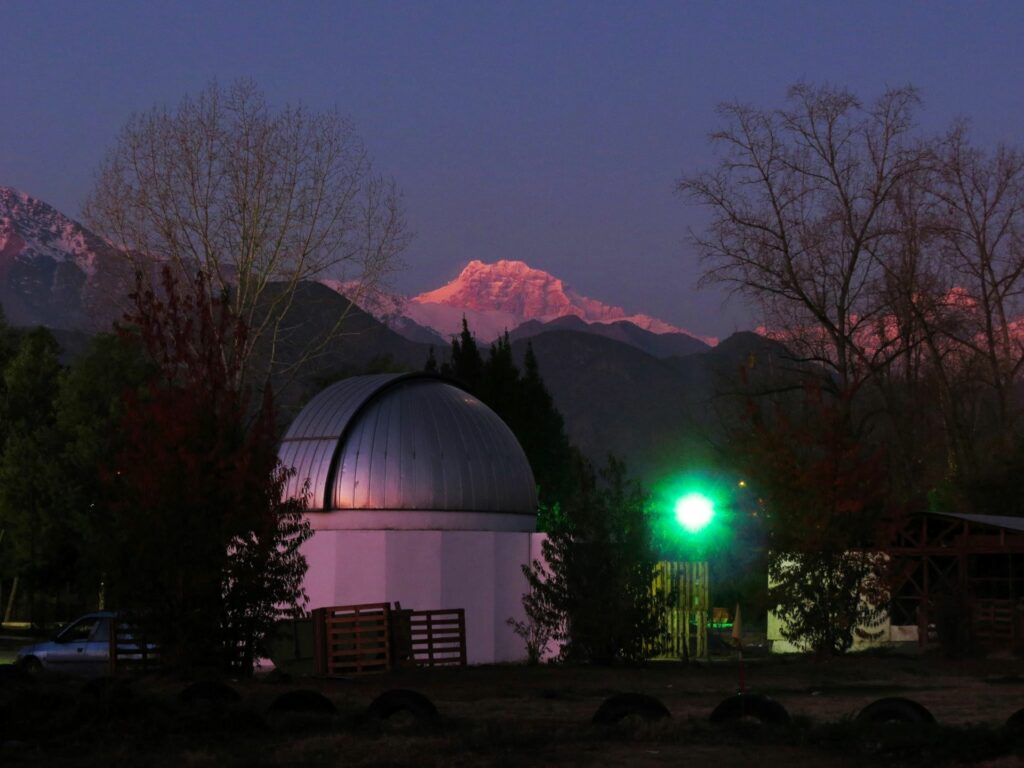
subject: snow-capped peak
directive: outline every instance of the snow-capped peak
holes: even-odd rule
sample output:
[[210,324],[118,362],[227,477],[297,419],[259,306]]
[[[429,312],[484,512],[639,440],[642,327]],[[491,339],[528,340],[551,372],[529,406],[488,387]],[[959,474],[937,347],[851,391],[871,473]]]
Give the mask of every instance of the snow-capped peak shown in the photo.
[[457,333],[464,313],[477,335],[485,341],[530,320],[546,322],[565,316],[576,316],[589,323],[605,323],[627,321],[655,333],[689,333],[668,323],[643,314],[629,314],[623,308],[606,304],[576,292],[555,276],[517,260],[500,260],[492,264],[473,259],[463,269],[457,278],[440,288],[420,294],[411,299],[405,309],[406,314],[418,323],[431,327],[443,334]]
[[105,244],[90,232],[46,203],[18,190],[8,187],[0,187],[0,258],[9,258],[31,259],[43,257],[59,262],[71,261],[90,277],[95,273],[97,252],[105,249]]

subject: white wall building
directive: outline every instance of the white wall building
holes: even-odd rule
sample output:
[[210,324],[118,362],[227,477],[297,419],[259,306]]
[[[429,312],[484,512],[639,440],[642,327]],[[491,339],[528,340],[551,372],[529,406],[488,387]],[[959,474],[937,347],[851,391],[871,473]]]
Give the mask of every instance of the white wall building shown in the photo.
[[404,609],[465,609],[468,662],[478,664],[524,659],[525,645],[506,623],[509,618],[523,619],[522,596],[528,587],[521,567],[540,557],[541,534],[535,534],[536,487],[527,459],[511,431],[493,411],[453,382],[426,374],[387,374],[349,378],[332,385],[311,400],[288,428],[279,452],[283,464],[296,468],[286,493],[297,497],[308,483],[308,518],[315,533],[302,549],[310,566],[304,584],[311,607],[399,601]]

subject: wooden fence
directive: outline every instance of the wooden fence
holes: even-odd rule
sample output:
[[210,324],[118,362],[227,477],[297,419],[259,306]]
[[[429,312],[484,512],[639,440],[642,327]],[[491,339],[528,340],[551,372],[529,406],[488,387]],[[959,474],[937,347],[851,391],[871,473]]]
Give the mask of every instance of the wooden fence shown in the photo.
[[160,665],[160,653],[156,645],[147,642],[140,635],[138,629],[119,619],[111,619],[109,634],[109,666],[110,674],[153,671]]
[[709,574],[707,562],[661,561],[656,564],[651,590],[653,595],[664,601],[663,626],[662,636],[647,643],[646,652],[649,656],[685,659],[706,658],[709,652],[707,630],[710,609],[708,596]]

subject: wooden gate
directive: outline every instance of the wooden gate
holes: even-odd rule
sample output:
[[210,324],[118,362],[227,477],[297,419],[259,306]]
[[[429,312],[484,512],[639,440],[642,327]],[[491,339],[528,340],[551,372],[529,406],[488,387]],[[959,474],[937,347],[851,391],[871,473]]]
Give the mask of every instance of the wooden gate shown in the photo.
[[656,564],[652,593],[663,595],[665,608],[663,632],[659,642],[650,646],[647,652],[652,656],[664,656],[684,659],[707,658],[709,652],[707,634],[709,603],[708,587],[709,583],[708,562],[662,561]]

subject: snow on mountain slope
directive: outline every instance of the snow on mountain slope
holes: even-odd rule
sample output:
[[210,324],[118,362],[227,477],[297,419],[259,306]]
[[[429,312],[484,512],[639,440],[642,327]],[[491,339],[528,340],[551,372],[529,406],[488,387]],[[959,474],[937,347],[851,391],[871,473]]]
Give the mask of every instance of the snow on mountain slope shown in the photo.
[[[405,309],[406,315],[444,335],[459,332],[463,313],[475,333],[481,340],[487,341],[530,320],[545,322],[561,317],[576,316],[588,323],[605,323],[627,321],[653,333],[688,333],[663,321],[641,314],[628,314],[622,308],[606,304],[573,291],[560,279],[520,261],[502,260],[489,264],[474,260],[469,262],[456,279],[440,288],[420,294],[410,299]],[[703,339],[710,344],[715,339]]]
[[97,323],[107,324],[116,314],[107,298],[111,286],[120,278],[120,259],[108,244],[76,222],[41,200],[9,187],[0,187],[0,302],[10,323],[21,325],[44,325],[54,328],[84,329]]
[[71,261],[90,277],[96,274],[97,254],[111,250],[105,242],[76,222],[41,200],[9,187],[0,187],[0,253],[4,259],[17,258],[29,259],[43,257],[63,262]]

